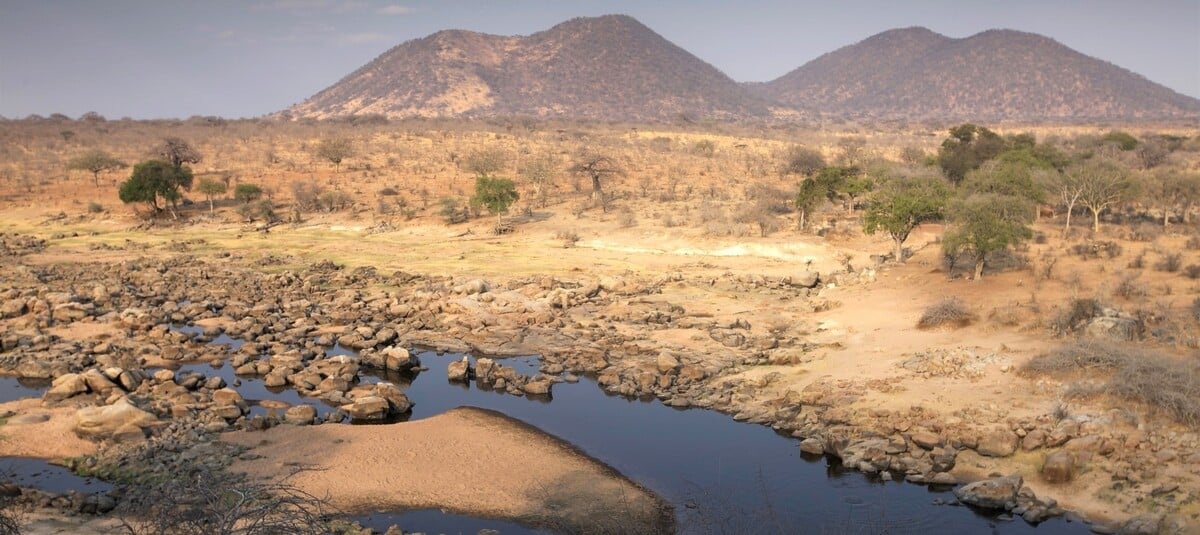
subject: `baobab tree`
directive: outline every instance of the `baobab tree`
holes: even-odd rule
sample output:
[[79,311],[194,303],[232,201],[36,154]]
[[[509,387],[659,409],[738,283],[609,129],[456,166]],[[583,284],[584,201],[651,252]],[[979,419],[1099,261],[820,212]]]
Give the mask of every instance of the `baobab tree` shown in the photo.
[[592,193],[593,201],[602,207],[603,212],[608,210],[602,187],[602,181],[607,177],[618,175],[622,172],[616,161],[607,155],[595,154],[585,154],[578,159],[576,164],[571,167],[571,172],[591,178],[592,186]]

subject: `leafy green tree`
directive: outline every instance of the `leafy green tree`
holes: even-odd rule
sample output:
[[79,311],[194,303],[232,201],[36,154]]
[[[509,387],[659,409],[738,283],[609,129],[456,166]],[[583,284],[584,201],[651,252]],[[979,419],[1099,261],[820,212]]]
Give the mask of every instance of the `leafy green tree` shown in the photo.
[[340,165],[344,160],[353,156],[354,152],[352,143],[347,139],[338,137],[323,139],[316,148],[316,155],[320,158],[327,160],[335,166],[335,173],[340,172]]
[[162,211],[157,199],[161,198],[170,205],[173,217],[177,217],[176,204],[181,197],[180,188],[189,189],[193,178],[191,170],[185,167],[178,167],[162,160],[148,160],[135,165],[131,177],[121,185],[118,192],[119,199],[125,203],[140,202],[148,204],[154,214]]
[[196,187],[197,191],[205,196],[210,208],[210,214],[214,211],[213,197],[224,194],[227,190],[227,186],[224,181],[208,177],[202,177]]
[[1137,190],[1137,184],[1133,181],[1127,168],[1108,159],[1092,158],[1070,168],[1066,172],[1073,175],[1073,179],[1078,181],[1080,190],[1079,203],[1091,211],[1093,218],[1093,232],[1099,232],[1099,214],[1117,203],[1130,198]]
[[1035,179],[1033,162],[1008,157],[987,162],[979,168],[968,173],[961,185],[964,195],[983,193],[993,193],[1018,199],[1032,212],[1035,205],[1044,201],[1046,196],[1042,185]]
[[473,205],[483,206],[492,214],[497,216],[497,226],[501,224],[503,215],[515,201],[520,199],[513,180],[502,178],[493,178],[481,175],[476,178],[475,191],[469,202]]
[[826,199],[826,192],[818,182],[812,179],[801,182],[794,198],[795,207],[798,213],[798,228],[803,231],[806,228],[809,217]]
[[1131,151],[1138,147],[1139,141],[1133,136],[1125,131],[1111,131],[1101,138],[1102,142],[1114,144],[1122,151]]
[[937,177],[914,177],[907,179],[896,178],[887,181],[871,195],[864,217],[864,231],[868,234],[874,234],[879,231],[886,232],[892,238],[895,247],[894,254],[898,262],[904,262],[903,245],[912,230],[924,223],[939,220],[944,217],[946,206],[951,196],[951,191],[945,181]]
[[963,180],[968,172],[979,167],[985,162],[995,157],[1007,149],[1007,144],[1003,138],[987,128],[968,123],[950,129],[948,138],[942,142],[938,155],[938,163],[950,181],[956,185]]
[[235,187],[234,194],[234,198],[238,201],[245,204],[260,199],[263,194],[263,190],[259,185],[248,183],[240,183]]
[[952,225],[943,235],[943,250],[948,257],[955,258],[964,253],[969,254],[974,262],[974,281],[981,280],[987,256],[991,253],[1003,250],[1031,237],[1033,231],[1029,228],[1030,218],[1027,210],[1011,208],[1014,198],[996,193],[980,193],[961,197],[950,205],[949,216]]
[[127,167],[127,164],[115,158],[103,150],[96,149],[88,152],[69,161],[66,169],[87,171],[93,173],[94,185],[98,187],[98,177],[100,173]]

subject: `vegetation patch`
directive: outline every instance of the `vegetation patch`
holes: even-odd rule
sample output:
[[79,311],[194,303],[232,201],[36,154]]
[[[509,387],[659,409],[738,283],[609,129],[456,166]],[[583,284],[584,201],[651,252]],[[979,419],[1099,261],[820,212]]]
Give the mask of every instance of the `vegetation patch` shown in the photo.
[[927,308],[923,313],[917,325],[921,329],[929,329],[942,327],[959,328],[967,326],[975,321],[976,316],[962,300],[956,297],[949,297],[943,299]]

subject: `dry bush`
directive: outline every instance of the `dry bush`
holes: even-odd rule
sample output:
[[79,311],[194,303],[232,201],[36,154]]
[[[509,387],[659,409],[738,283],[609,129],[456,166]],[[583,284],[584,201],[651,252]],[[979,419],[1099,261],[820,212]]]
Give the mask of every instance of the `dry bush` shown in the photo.
[[1185,276],[1193,280],[1200,279],[1200,265],[1195,264],[1191,264],[1184,268],[1183,272]]
[[638,222],[637,218],[633,211],[628,209],[624,209],[618,215],[618,225],[622,228],[631,228],[637,226]]
[[964,301],[956,297],[947,297],[926,308],[916,326],[921,329],[928,329],[942,327],[960,328],[969,325],[977,318]]
[[1143,298],[1149,295],[1149,288],[1147,284],[1143,283],[1138,280],[1140,273],[1131,273],[1122,276],[1114,290],[1114,295],[1126,299],[1138,299]]
[[1152,242],[1161,237],[1163,230],[1161,226],[1155,223],[1143,222],[1131,227],[1129,234],[1130,241],[1148,242]]
[[571,248],[580,240],[580,236],[576,232],[568,230],[564,230],[556,233],[555,238],[561,240],[564,248]]
[[1092,298],[1077,298],[1072,300],[1063,312],[1056,316],[1051,325],[1052,330],[1061,334],[1075,331],[1088,321],[1103,314],[1104,306],[1096,299]]
[[1159,261],[1154,264],[1154,269],[1158,271],[1173,273],[1179,272],[1182,266],[1182,253],[1165,253]]
[[1193,235],[1186,241],[1184,245],[1185,249],[1190,250],[1200,250],[1200,235]]
[[1022,315],[1019,303],[1010,303],[994,308],[988,315],[988,319],[998,325],[1009,327],[1019,326],[1022,320]]
[[1200,426],[1200,359],[1182,359],[1140,348],[1111,342],[1077,341],[1035,357],[1022,366],[1022,373],[1031,376],[1093,372],[1111,374],[1106,382],[1091,388],[1071,388],[1069,395],[1106,394],[1121,399],[1142,403],[1154,410],[1161,410],[1180,423],[1193,427]]

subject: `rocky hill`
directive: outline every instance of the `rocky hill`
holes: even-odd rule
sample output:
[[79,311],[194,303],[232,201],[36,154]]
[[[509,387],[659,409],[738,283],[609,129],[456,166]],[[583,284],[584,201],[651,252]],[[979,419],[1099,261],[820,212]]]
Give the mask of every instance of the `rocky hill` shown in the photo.
[[289,111],[292,116],[318,118],[349,115],[378,114],[389,116],[462,117],[508,115],[562,116],[609,120],[674,120],[682,117],[723,119],[764,116],[768,110],[731,78],[626,15],[574,19],[529,36],[505,37],[458,30],[444,31],[399,45]]
[[824,55],[771,82],[747,86],[755,93],[786,106],[819,113],[863,116],[989,120],[1028,120],[1145,119],[1200,115],[1200,101],[1175,92],[1115,65],[1077,52],[1051,39],[1040,35],[1009,30],[990,30],[962,39],[950,38],[921,27],[887,31]]

